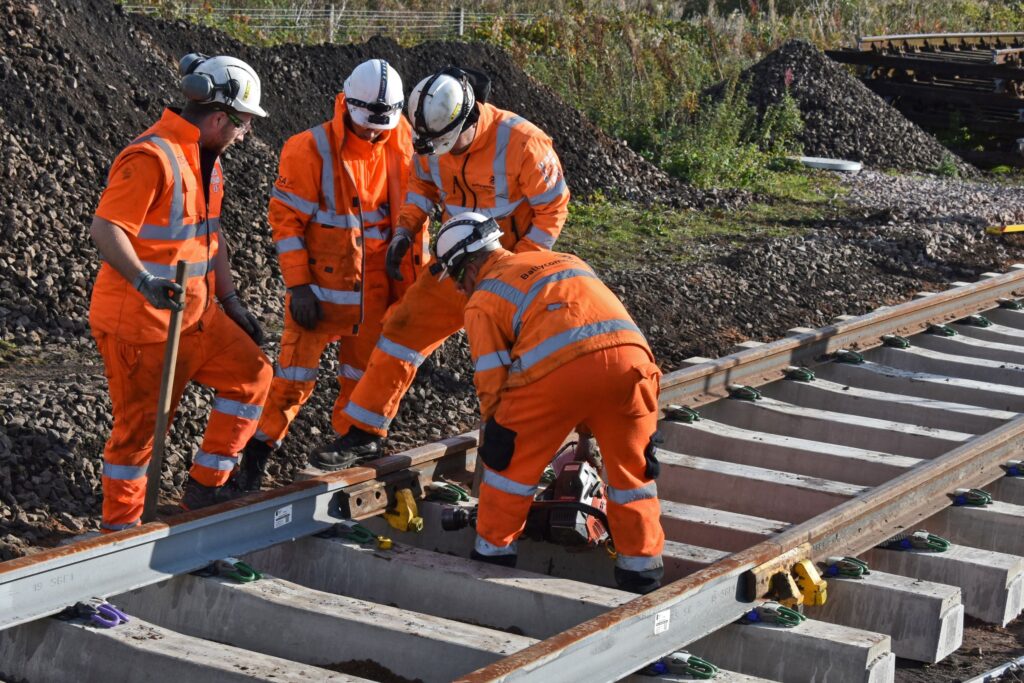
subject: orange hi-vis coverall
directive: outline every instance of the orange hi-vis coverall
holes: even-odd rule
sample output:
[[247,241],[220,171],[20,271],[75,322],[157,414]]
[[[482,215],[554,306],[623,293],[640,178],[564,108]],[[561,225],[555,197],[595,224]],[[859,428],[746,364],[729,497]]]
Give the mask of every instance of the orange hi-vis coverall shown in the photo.
[[[482,102],[476,135],[468,150],[460,155],[414,156],[409,191],[397,223],[417,236],[435,203],[443,206],[443,219],[471,210],[495,218],[503,229],[502,246],[517,251],[549,250],[557,239],[568,214],[569,193],[560,164],[549,137],[524,118]],[[363,378],[358,382],[343,413],[354,425],[368,432],[384,436],[420,364],[450,336],[462,328],[465,299],[448,280],[440,281],[433,277],[421,277],[389,314]]]
[[[121,152],[112,166],[95,215],[123,229],[144,268],[156,276],[174,280],[177,260],[189,262],[181,338],[174,381],[172,410],[176,408],[186,384],[192,379],[216,389],[216,396],[200,450],[194,458],[190,474],[200,485],[223,486],[237,465],[237,455],[256,428],[272,375],[271,363],[247,334],[214,302],[215,286],[214,262],[220,245],[218,235],[224,182],[219,160],[214,163],[207,192],[202,179],[198,129],[171,110],[165,110],[161,119]],[[115,423],[103,453],[103,530],[112,531],[138,525],[143,509],[147,479],[146,472],[153,445],[161,374],[171,311],[156,309],[110,265],[103,262],[93,289],[90,310],[90,324],[105,366]]]
[[596,437],[602,453],[608,484],[608,517],[620,569],[637,572],[661,571],[664,540],[655,480],[658,468],[655,452],[660,372],[644,337],[620,301],[583,261],[572,255],[552,253],[511,253],[499,248],[483,264],[465,311],[465,327],[475,368],[474,378],[485,426],[480,456],[485,466],[480,490],[476,552],[485,556],[514,555],[542,474],[573,427],[584,422]]
[[332,415],[335,428],[348,423],[340,416],[353,387],[362,375],[381,330],[385,310],[411,285],[422,263],[426,242],[420,239],[411,262],[403,264],[404,282],[392,282],[386,275],[385,256],[408,182],[412,152],[411,127],[404,117],[396,129],[384,132],[376,142],[365,141],[346,129],[347,111],[344,94],[337,95],[333,119],[288,139],[282,149],[278,176],[269,203],[269,218],[285,284],[289,288],[310,284],[320,304],[323,317],[312,331],[301,326],[290,316],[290,293],[286,296],[285,324],[277,366],[256,437],[274,448],[282,442],[294,417],[313,392],[323,351],[328,344],[339,339],[339,392]]

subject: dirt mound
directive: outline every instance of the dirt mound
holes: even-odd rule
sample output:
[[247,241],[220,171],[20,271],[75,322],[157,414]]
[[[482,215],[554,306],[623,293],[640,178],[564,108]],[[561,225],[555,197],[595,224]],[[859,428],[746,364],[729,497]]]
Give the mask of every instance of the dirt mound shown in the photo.
[[975,169],[955,156],[940,143],[867,88],[846,69],[829,59],[814,46],[804,41],[792,40],[767,56],[762,61],[743,72],[742,79],[750,84],[749,100],[762,111],[768,106],[780,101],[787,88],[801,110],[805,123],[801,139],[806,155],[840,158],[861,161],[870,167],[932,171],[951,156],[962,174],[975,175]]

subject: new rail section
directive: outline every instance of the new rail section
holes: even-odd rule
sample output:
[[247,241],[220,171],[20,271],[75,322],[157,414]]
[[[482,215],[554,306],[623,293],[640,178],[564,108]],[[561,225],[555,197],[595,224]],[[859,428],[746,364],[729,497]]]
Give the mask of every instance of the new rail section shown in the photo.
[[[602,548],[576,553],[550,544],[523,542],[518,569],[471,562],[472,529],[446,533],[439,520],[442,503],[422,499],[432,482],[473,480],[476,435],[466,434],[377,460],[370,466],[312,477],[224,505],[0,563],[0,672],[17,680],[362,680],[388,675],[427,681],[569,680],[653,680],[635,673],[654,660],[682,648],[722,667],[717,680],[893,680],[895,656],[935,663],[960,646],[964,615],[1005,625],[1024,608],[1024,480],[1017,462],[1024,450],[1024,312],[1014,297],[1024,290],[1024,266],[817,329],[799,328],[772,344],[749,342],[723,359],[696,358],[663,379],[662,473],[658,481],[666,533],[666,586],[641,598],[612,589],[612,558]],[[47,618],[95,595],[110,601],[120,612],[99,611],[99,618]],[[788,629],[771,622],[779,610],[754,610],[770,599],[802,610],[805,619]],[[858,557],[871,567],[866,575],[853,563],[836,557]],[[906,550],[878,548],[895,537]],[[759,623],[736,623],[753,611]],[[385,513],[406,532],[382,520]]]
[[933,133],[954,137],[961,134],[960,129],[968,129],[972,135],[971,149],[983,141],[986,151],[958,150],[970,162],[989,167],[1001,164],[1024,166],[1024,33],[1003,32],[998,33],[924,34],[862,37],[856,47],[826,52],[834,61],[858,66],[866,86],[902,112],[905,116]]

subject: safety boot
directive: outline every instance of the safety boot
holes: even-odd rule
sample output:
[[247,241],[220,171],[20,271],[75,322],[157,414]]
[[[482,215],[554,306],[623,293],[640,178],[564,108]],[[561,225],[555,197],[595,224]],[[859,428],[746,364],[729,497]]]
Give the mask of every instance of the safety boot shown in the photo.
[[259,491],[262,486],[269,458],[272,451],[271,447],[262,440],[252,437],[243,449],[239,472],[234,478],[237,488],[243,491]]
[[247,495],[248,492],[240,489],[233,478],[225,484],[218,487],[204,486],[190,476],[184,487],[184,493],[179,505],[184,511],[193,511],[232,500]]
[[352,426],[345,435],[337,438],[331,443],[320,448],[310,458],[311,464],[323,470],[333,471],[351,467],[362,461],[373,459],[382,455],[383,438]]
[[645,570],[629,570],[616,566],[614,570],[615,581],[618,589],[638,594],[646,594],[660,588],[664,571],[663,566]]

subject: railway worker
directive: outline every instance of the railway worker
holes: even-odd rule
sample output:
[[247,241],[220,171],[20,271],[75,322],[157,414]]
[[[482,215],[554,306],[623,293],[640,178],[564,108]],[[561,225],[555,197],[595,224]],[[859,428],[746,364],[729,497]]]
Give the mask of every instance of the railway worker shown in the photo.
[[[502,230],[501,245],[516,252],[548,251],[554,244],[567,217],[569,196],[560,162],[547,135],[523,118],[486,103],[491,81],[483,74],[450,67],[421,80],[410,94],[408,112],[413,129],[415,152],[409,188],[386,259],[388,275],[400,281],[408,250],[428,237],[421,226],[439,203],[445,219],[470,209],[496,219]],[[421,277],[389,315],[362,379],[357,383],[343,412],[352,428],[313,455],[312,463],[329,471],[350,465],[354,459],[374,457],[381,452],[381,442],[419,366],[446,338],[461,329],[466,298],[450,284],[433,277]]]
[[479,213],[466,212],[451,218],[440,230],[433,250],[443,273],[467,298],[465,321],[484,426],[479,454],[484,466],[480,492],[474,559],[510,566],[516,563],[516,539],[522,532],[543,471],[574,426],[585,422],[601,446],[608,484],[608,518],[617,553],[615,579],[620,588],[643,594],[659,587],[663,571],[662,552],[664,540],[655,480],[659,470],[655,452],[660,372],[645,339],[622,304],[583,261],[572,255],[537,251],[514,253],[501,247],[503,232],[495,221]]
[[281,444],[293,419],[314,390],[321,357],[328,344],[338,340],[338,392],[331,420],[341,434],[347,427],[341,413],[357,380],[361,377],[379,335],[385,311],[416,278],[413,262],[405,264],[402,282],[390,280],[385,270],[385,257],[406,191],[413,151],[411,127],[402,115],[404,97],[402,80],[396,71],[383,59],[372,59],[357,66],[346,79],[342,93],[336,96],[333,119],[287,139],[281,154],[279,174],[269,203],[269,219],[286,287],[285,325],[275,374],[258,430],[244,449],[242,486],[258,491],[270,452]]
[[238,496],[241,492],[229,481],[237,464],[237,456],[254,430],[271,380],[272,367],[258,345],[263,337],[260,325],[239,299],[230,271],[227,242],[219,224],[225,182],[219,156],[232,145],[243,140],[254,118],[268,115],[260,106],[261,80],[247,63],[229,56],[208,57],[194,53],[181,59],[181,86],[186,100],[183,108],[167,108],[160,119],[125,148],[113,162],[89,232],[103,260],[91,297],[90,324],[104,363],[113,411],[113,430],[104,448],[102,530],[113,531],[139,525],[147,483],[147,466],[152,450],[162,369],[171,311],[183,310],[174,297],[183,289],[173,281],[177,261],[188,261],[180,347],[174,379],[172,411],[190,379],[215,388],[216,396],[200,449],[195,456],[180,505],[193,510]]

